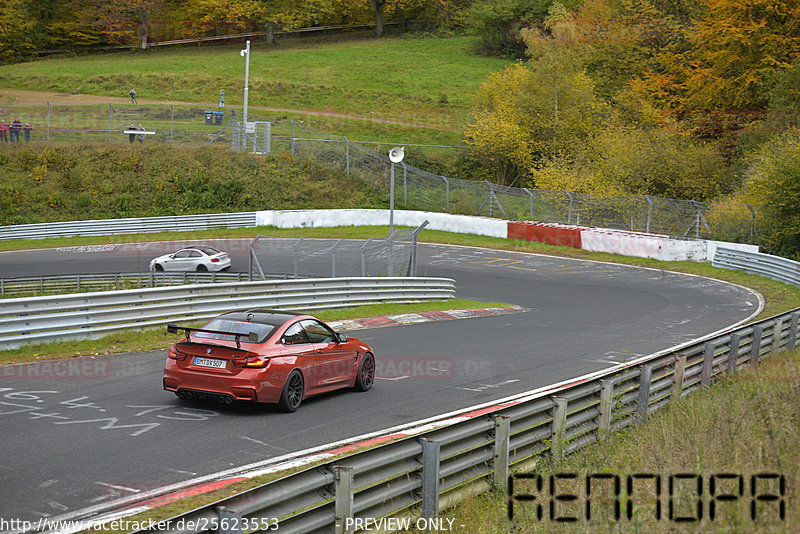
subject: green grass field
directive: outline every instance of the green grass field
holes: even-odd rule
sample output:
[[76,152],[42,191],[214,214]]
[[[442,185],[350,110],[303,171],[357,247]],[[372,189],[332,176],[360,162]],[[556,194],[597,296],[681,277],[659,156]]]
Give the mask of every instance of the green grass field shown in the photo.
[[[508,61],[475,55],[469,52],[471,38],[426,38],[371,39],[325,44],[253,44],[250,63],[249,105],[300,110],[328,111],[419,124],[457,130],[467,120],[473,96],[488,75],[505,67]],[[240,106],[243,102],[245,60],[238,55],[242,45],[231,46],[174,48],[52,59],[0,67],[0,87],[11,88],[126,97],[131,87],[135,87],[141,100],[217,103],[220,88],[226,91],[226,105]]]

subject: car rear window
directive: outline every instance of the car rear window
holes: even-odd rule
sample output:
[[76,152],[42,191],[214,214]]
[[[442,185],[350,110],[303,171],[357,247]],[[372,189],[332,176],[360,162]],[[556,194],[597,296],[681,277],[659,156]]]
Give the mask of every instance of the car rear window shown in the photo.
[[212,247],[208,246],[198,246],[197,249],[201,250],[208,255],[215,255],[220,253],[220,251]]
[[[258,343],[264,343],[274,329],[274,326],[265,324],[231,320],[218,318],[211,321],[201,328],[205,329],[228,332],[244,335],[239,341],[247,342],[247,337],[251,331],[258,333]],[[203,332],[196,332],[191,335],[196,338],[235,341],[235,335],[226,335]]]

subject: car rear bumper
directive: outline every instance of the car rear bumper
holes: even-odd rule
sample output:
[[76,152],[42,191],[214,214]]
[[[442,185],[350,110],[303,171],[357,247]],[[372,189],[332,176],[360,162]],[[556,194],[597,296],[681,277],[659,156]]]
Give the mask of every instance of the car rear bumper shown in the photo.
[[164,389],[175,393],[182,398],[193,398],[208,397],[212,398],[223,397],[229,397],[233,400],[266,403],[277,403],[282,392],[283,382],[267,373],[242,373],[238,376],[223,376],[180,369],[169,361],[164,371],[163,384]]

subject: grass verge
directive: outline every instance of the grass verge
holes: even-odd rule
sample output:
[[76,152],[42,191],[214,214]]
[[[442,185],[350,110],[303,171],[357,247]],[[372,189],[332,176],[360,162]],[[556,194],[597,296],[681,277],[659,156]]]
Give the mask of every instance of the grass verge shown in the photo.
[[[538,490],[536,480],[515,479],[514,495],[535,495],[540,499],[527,502],[514,500],[513,519],[509,519],[509,497],[498,490],[468,498],[439,517],[453,520],[453,532],[507,533],[684,532],[777,532],[796,532],[800,521],[800,439],[800,349],[767,358],[757,369],[747,369],[704,390],[692,393],[651,416],[646,422],[617,433],[605,441],[585,448],[557,463],[549,456],[541,456],[536,464],[519,472],[542,476],[543,486]],[[601,474],[621,477],[620,497],[616,501],[611,482],[594,478],[592,495],[586,494],[586,477]],[[660,475],[662,484],[660,497],[654,490],[653,480],[635,479],[633,495],[626,492],[627,476],[646,473]],[[574,501],[550,499],[550,476],[577,474],[576,480],[556,479],[556,493],[577,495]],[[779,481],[757,477],[754,492],[752,475],[777,474],[785,477],[785,493],[781,495]],[[716,496],[733,495],[731,500],[716,499],[711,513],[712,491]],[[670,475],[690,474],[688,479],[673,479],[674,487],[670,487]],[[614,502],[621,504],[620,520],[615,518]],[[556,521],[556,517],[575,517],[575,522]],[[661,519],[656,519],[656,504],[661,504]],[[757,499],[766,495],[776,495],[776,500]],[[586,503],[591,501],[591,513],[588,521]],[[538,517],[537,505],[542,505],[542,518]],[[781,501],[784,505],[785,517],[781,518]],[[628,505],[632,511],[632,519],[627,518]],[[711,476],[716,476],[712,490]],[[734,475],[727,479],[718,475]],[[741,474],[742,491],[738,487]],[[697,490],[699,479],[702,493]]]
[[[169,334],[164,327],[155,329],[134,330],[119,332],[94,340],[61,341],[45,344],[28,345],[14,350],[0,351],[0,365],[6,364],[85,356],[107,355],[117,353],[143,351],[168,348],[178,337],[174,334]],[[463,299],[454,299],[445,301],[436,301],[402,304],[389,303],[323,310],[319,312],[308,312],[325,321],[420,312],[508,306],[502,303],[487,303]],[[202,323],[192,323],[198,326]]]

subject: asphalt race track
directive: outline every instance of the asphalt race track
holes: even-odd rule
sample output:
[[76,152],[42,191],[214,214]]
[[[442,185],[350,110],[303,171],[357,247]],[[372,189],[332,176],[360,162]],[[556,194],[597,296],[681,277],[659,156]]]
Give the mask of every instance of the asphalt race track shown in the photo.
[[[0,517],[27,520],[59,516],[160,487],[498,399],[597,370],[688,341],[743,321],[759,310],[759,297],[746,289],[708,279],[655,270],[527,254],[439,245],[420,245],[419,274],[455,278],[459,297],[516,304],[529,310],[507,315],[372,329],[348,333],[373,345],[378,361],[378,379],[370,393],[341,392],[306,401],[295,414],[283,414],[268,406],[236,405],[226,407],[183,401],[160,388],[165,350],[0,367],[0,424],[3,446],[0,462]],[[35,251],[0,254],[0,271],[2,278],[50,274],[137,271],[161,250],[146,257],[142,254],[87,248],[61,252]],[[247,252],[232,252],[234,271],[247,269]],[[414,368],[413,377],[396,370]]]

